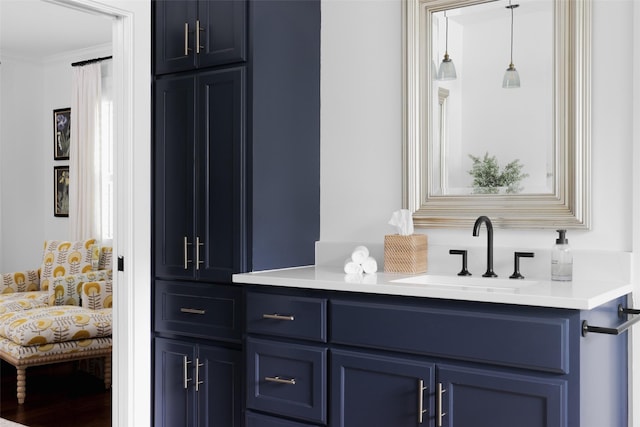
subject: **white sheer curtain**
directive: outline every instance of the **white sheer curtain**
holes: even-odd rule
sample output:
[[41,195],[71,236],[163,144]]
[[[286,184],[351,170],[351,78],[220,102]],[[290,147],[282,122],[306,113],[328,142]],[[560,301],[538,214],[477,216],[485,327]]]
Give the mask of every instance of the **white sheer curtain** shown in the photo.
[[112,172],[111,168],[112,148],[112,120],[109,72],[103,77],[103,69],[108,71],[111,61],[106,61],[73,67],[73,80],[71,110],[72,114],[71,127],[69,205],[70,232],[72,241],[95,238],[99,241],[111,239],[112,207]]

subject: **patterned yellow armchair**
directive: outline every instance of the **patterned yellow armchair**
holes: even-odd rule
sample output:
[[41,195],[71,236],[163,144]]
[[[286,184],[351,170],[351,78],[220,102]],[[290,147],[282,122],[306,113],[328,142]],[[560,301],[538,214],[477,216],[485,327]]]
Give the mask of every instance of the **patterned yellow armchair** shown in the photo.
[[112,248],[95,246],[95,239],[78,242],[45,241],[43,261],[39,269],[2,275],[3,281],[0,287],[0,358],[17,368],[17,397],[20,404],[24,403],[26,392],[26,367],[75,360],[103,358],[102,373],[106,389],[110,387],[111,378],[112,272]]
[[93,239],[83,241],[74,242],[58,241],[45,241],[42,264],[39,269],[2,274],[2,282],[0,286],[0,314],[18,310],[23,310],[50,305],[80,305],[80,295],[82,283],[89,281],[106,280],[112,280],[112,248],[108,246],[99,247]]

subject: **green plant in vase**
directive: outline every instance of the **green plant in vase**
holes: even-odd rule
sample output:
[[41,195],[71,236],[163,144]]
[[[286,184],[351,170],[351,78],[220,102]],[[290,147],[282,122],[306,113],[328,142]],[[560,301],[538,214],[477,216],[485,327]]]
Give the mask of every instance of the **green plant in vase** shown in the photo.
[[472,167],[468,172],[473,178],[473,192],[476,194],[498,194],[503,187],[507,194],[515,194],[521,191],[520,181],[530,175],[521,172],[524,166],[520,163],[519,159],[515,159],[506,165],[501,169],[495,156],[489,156],[488,151],[483,158],[469,154],[469,156],[473,162]]

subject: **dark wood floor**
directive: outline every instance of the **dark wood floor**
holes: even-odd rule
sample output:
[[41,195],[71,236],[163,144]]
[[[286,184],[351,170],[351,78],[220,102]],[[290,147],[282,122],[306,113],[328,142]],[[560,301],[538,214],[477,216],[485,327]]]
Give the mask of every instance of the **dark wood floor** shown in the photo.
[[16,370],[10,365],[2,361],[0,368],[0,417],[32,427],[111,427],[111,390],[105,390],[103,381],[91,375],[76,369],[73,362],[31,368],[27,368],[26,402],[22,405],[18,405],[16,395]]

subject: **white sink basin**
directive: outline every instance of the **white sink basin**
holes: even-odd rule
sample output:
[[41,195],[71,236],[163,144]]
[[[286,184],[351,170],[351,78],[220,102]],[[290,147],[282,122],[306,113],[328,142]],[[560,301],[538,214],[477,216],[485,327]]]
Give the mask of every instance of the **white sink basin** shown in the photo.
[[443,286],[452,287],[471,288],[501,290],[514,290],[533,285],[539,282],[535,281],[519,279],[497,278],[491,278],[468,276],[453,276],[431,275],[422,275],[409,277],[402,279],[392,280],[393,283],[398,283],[418,285]]

